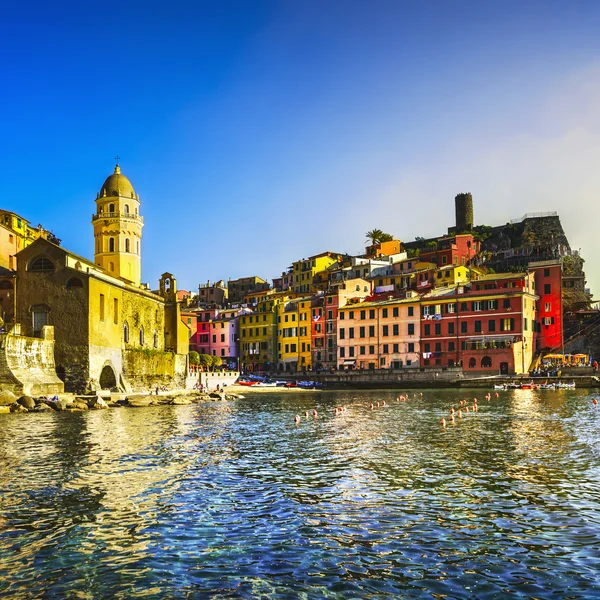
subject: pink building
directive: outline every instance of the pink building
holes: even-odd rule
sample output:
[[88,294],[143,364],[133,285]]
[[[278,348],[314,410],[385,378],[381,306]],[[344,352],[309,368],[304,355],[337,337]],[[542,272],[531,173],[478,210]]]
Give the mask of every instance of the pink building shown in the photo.
[[196,311],[197,317],[196,332],[190,337],[190,350],[194,350],[201,354],[212,354],[210,344],[211,321],[219,314],[219,309],[214,307]]
[[219,356],[222,360],[224,365],[232,369],[237,369],[239,366],[238,362],[239,358],[239,317],[244,314],[250,314],[250,309],[224,309],[219,311],[208,325],[210,326],[209,337],[209,342],[210,354],[214,356]]
[[415,293],[413,297],[402,299],[397,298],[349,304],[338,309],[338,368],[361,369],[395,369],[419,367],[420,339],[420,323],[419,296]]

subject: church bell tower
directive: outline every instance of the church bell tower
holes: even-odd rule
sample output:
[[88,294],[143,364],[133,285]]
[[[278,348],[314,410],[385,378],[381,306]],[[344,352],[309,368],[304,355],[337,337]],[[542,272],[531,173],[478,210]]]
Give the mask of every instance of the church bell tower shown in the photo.
[[113,173],[105,181],[96,197],[96,213],[92,217],[95,244],[94,257],[94,262],[101,267],[110,275],[135,285],[140,285],[141,277],[141,243],[143,220],[139,213],[140,200],[129,180],[123,175],[117,162]]

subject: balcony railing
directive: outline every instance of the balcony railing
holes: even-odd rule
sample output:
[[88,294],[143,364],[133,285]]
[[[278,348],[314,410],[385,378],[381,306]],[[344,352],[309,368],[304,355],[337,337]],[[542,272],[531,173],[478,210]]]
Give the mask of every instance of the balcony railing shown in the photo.
[[138,221],[143,223],[143,218],[141,215],[137,215],[133,213],[119,212],[100,212],[102,213],[92,214],[92,222],[99,219],[120,218],[125,218]]

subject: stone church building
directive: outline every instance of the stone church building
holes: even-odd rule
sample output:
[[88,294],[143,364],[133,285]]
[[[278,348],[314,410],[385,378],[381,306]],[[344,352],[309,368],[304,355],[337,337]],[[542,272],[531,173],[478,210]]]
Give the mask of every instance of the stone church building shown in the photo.
[[160,278],[158,295],[141,284],[141,243],[143,219],[139,212],[140,200],[129,180],[122,174],[118,163],[113,173],[105,181],[96,197],[96,211],[92,218],[95,242],[94,260],[90,261],[74,254],[46,239],[40,238],[17,254],[16,322],[21,324],[23,336],[39,337],[45,324],[55,326],[55,359],[57,374],[65,382],[65,391],[80,393],[101,389],[148,390],[160,384],[183,388],[187,371],[188,329],[181,320],[175,278],[168,272]]

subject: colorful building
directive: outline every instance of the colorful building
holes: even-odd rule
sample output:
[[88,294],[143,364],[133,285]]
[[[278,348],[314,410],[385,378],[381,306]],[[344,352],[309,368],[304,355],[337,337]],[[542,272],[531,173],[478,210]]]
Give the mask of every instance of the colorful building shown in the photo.
[[562,284],[562,264],[560,259],[535,262],[529,263],[529,270],[534,273],[535,281],[535,292],[538,297],[537,306],[536,333],[536,350],[539,351],[556,349],[557,351],[561,349],[564,341],[563,325]]
[[240,363],[243,370],[248,371],[276,371],[278,361],[277,336],[277,325],[278,306],[294,296],[288,291],[263,290],[246,296],[247,308],[253,312],[241,316],[239,322],[240,348]]
[[483,276],[469,285],[436,289],[421,297],[421,366],[425,368],[460,366],[469,374],[511,374],[528,372],[534,355],[534,327],[536,311],[536,299],[533,273],[521,274],[493,274]]
[[324,271],[331,265],[338,261],[340,255],[332,252],[324,252],[310,257],[307,259],[303,259],[292,264],[293,278],[293,284],[291,284],[293,291],[297,293],[310,294],[318,290],[313,284],[313,279],[317,273]]
[[339,309],[338,330],[338,368],[385,369],[415,368],[419,367],[419,298],[417,294],[411,293],[406,299],[397,298],[348,304]]
[[311,338],[312,334],[311,317],[312,301],[311,297],[303,297],[290,300],[284,303],[279,304],[277,308],[277,336],[278,370],[292,372],[312,370]]

